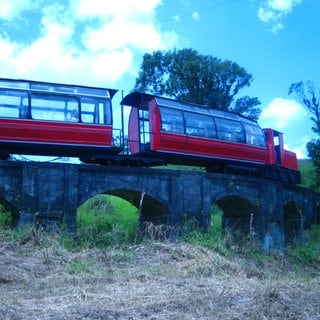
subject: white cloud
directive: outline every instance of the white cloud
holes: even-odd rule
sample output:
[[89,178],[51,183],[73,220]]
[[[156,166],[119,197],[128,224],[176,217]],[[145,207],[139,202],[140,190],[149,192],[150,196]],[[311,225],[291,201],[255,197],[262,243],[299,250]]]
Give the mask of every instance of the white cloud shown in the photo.
[[273,25],[271,29],[272,33],[276,33],[283,29],[284,29],[284,25],[282,23],[278,22],[274,24]]
[[0,61],[8,61],[13,54],[17,47],[17,44],[12,42],[7,38],[1,38],[0,36]]
[[275,20],[275,14],[272,10],[265,8],[261,7],[263,8],[259,8],[258,12],[258,16],[261,21],[266,23],[270,21]]
[[200,15],[199,12],[195,11],[194,13],[193,11],[192,18],[195,20],[199,20],[200,19]]
[[138,22],[133,22],[124,24],[122,23],[113,22],[104,25],[104,26],[98,29],[91,28],[87,28],[86,32],[83,35],[83,44],[88,48],[94,52],[102,50],[111,51],[120,48],[130,46],[140,50],[150,51],[156,49],[163,49],[169,44],[165,42],[166,37],[170,42],[170,37],[174,42],[176,39],[175,33],[166,33],[162,35],[157,31],[151,23],[146,24],[142,24]]
[[300,4],[302,0],[269,0],[268,3],[271,9],[281,12],[284,14],[290,13],[295,5]]
[[10,20],[15,18],[19,16],[22,12],[31,8],[35,5],[35,2],[31,0],[1,0],[0,14],[0,18],[6,20]]
[[179,22],[180,20],[180,16],[179,15],[175,15],[173,18],[174,21]]
[[264,2],[264,3],[258,10],[258,18],[263,22],[271,25],[271,31],[275,33],[283,29],[284,27],[280,20],[286,15],[292,12],[294,7],[302,2],[302,0],[269,0]]
[[304,107],[295,100],[290,99],[286,99],[279,97],[272,100],[262,112],[260,119],[260,123],[269,124],[275,129],[281,131],[292,125],[295,121],[299,120],[303,117],[307,117],[307,112]]
[[71,0],[71,5],[77,16],[85,19],[88,18],[97,17],[98,16],[104,20],[109,20],[110,18],[117,19],[125,21],[139,17],[145,18],[145,15],[149,16],[153,14],[153,9],[161,4],[162,0],[134,0],[136,1],[128,0],[108,1],[94,0]]
[[[114,86],[124,75],[136,73],[139,66],[133,63],[142,58],[143,53],[157,50],[163,50],[171,48],[178,42],[178,35],[174,32],[162,32],[158,29],[154,15],[155,9],[161,4],[161,0],[119,0],[115,2],[96,0],[66,0],[65,5],[50,1],[43,2],[44,6],[36,11],[35,6],[27,8],[33,8],[35,13],[42,16],[40,25],[35,26],[41,31],[29,44],[15,40],[12,34],[0,37],[0,76],[7,77],[26,78],[47,81],[78,83],[85,85],[95,85]],[[31,0],[4,1],[8,6],[7,12],[12,12],[16,8],[20,16],[11,23],[15,23],[17,28],[23,19],[27,17],[26,6]],[[14,5],[20,4],[19,10]]]
[[[304,135],[306,136],[303,136],[299,139],[297,141],[295,145],[292,150],[292,151],[296,153],[298,159],[304,159],[308,158],[308,153],[306,147],[307,143],[313,139],[308,135]],[[289,149],[291,148],[285,145],[285,148]]]
[[314,134],[311,129],[312,124],[310,118],[310,116],[306,109],[299,103],[295,100],[277,97],[270,102],[262,112],[259,121],[261,127],[274,129],[284,133],[284,141],[286,149],[294,151],[299,158],[307,158],[306,143],[314,138]]

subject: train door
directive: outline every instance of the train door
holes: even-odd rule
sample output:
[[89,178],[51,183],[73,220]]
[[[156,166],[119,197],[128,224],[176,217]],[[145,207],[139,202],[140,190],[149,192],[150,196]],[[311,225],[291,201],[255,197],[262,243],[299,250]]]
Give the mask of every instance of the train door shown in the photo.
[[146,151],[150,151],[150,134],[149,115],[149,111],[147,110],[143,110],[139,109],[139,128],[140,136],[139,140],[140,144],[140,151],[142,152]]
[[273,131],[273,141],[275,153],[275,164],[277,165],[281,165],[281,149],[284,149],[282,148],[281,147],[280,134],[277,132]]
[[284,146],[283,145],[283,134],[275,130],[271,129],[263,129],[263,130],[265,134],[267,143],[268,155],[267,163],[269,164],[273,164],[281,166],[283,161]]
[[150,150],[150,132],[149,115],[148,111],[133,107],[131,110],[129,120],[129,145],[130,153],[135,154],[141,152]]

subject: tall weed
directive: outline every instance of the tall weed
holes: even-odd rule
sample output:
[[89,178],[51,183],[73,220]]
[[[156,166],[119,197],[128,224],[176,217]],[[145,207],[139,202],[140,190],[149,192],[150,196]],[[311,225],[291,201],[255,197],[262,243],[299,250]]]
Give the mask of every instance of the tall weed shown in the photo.
[[315,224],[310,229],[305,232],[305,236],[306,240],[304,244],[299,243],[291,245],[286,248],[286,254],[294,260],[299,263],[306,265],[314,265],[316,266],[320,264],[320,224]]
[[4,227],[4,228],[8,228],[12,227],[13,221],[12,213],[7,210],[6,209],[4,206],[0,204],[0,225]]
[[229,235],[223,232],[222,227],[222,216],[223,212],[219,207],[214,205],[212,208],[211,217],[211,222],[209,228],[206,232],[202,232],[194,228],[189,228],[190,221],[188,221],[186,226],[187,232],[183,236],[183,240],[189,243],[194,244],[200,245],[205,247],[213,249],[225,255],[229,253],[229,247],[227,244],[229,241]]

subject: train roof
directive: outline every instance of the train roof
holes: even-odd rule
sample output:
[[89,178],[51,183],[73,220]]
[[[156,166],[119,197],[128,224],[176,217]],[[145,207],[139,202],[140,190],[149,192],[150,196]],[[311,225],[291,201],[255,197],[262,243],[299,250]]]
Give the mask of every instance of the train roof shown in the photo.
[[105,98],[107,97],[112,98],[118,90],[113,89],[87,86],[55,83],[29,80],[21,79],[16,79],[0,78],[0,88],[9,89],[21,90],[28,91],[47,92],[60,94],[64,94],[79,95],[101,97]]
[[235,113],[212,109],[206,106],[187,102],[178,101],[173,99],[136,91],[131,93],[124,97],[120,104],[122,104],[134,107],[138,107],[145,110],[148,108],[147,103],[153,99],[155,99],[156,103],[161,106],[171,108],[198,113],[206,115],[240,121],[247,122],[258,125],[257,122],[244,116]]

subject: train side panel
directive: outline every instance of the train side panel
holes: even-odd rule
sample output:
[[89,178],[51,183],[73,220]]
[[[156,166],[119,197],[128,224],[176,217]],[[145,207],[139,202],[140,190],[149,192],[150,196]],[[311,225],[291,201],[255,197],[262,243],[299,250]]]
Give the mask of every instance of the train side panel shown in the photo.
[[283,150],[283,154],[282,161],[284,167],[291,169],[298,170],[298,165],[297,158],[295,153],[287,150]]
[[261,148],[249,146],[242,144],[233,143],[222,141],[202,138],[198,138],[189,136],[162,132],[160,132],[158,140],[159,140],[159,145],[153,151],[190,155],[209,158],[209,157],[242,161],[247,161],[264,164],[265,162],[267,152],[265,148]]
[[223,158],[235,160],[255,162],[261,163],[265,163],[266,149],[264,148],[255,147],[244,144],[208,139],[189,136],[188,139],[188,149],[191,153],[200,155],[205,156],[210,156],[219,158]]
[[108,126],[84,124],[78,123],[70,125],[70,124],[63,122],[44,121],[5,119],[0,117],[0,136],[2,142],[23,143],[25,144],[29,143],[32,144],[37,143],[70,145],[97,146],[110,146],[112,137],[112,126]]

